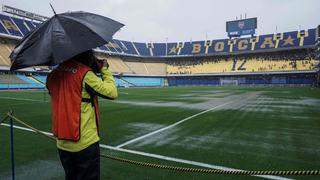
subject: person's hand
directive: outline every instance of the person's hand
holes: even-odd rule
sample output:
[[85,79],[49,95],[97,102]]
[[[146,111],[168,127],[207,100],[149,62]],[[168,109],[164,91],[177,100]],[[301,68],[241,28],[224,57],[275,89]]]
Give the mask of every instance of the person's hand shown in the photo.
[[106,59],[97,59],[97,61],[99,65],[99,66],[101,69],[105,66],[108,70],[109,66],[109,65]]
[[104,65],[108,70],[109,68],[109,64],[105,58],[104,60]]
[[95,73],[101,73],[101,71],[104,66],[108,68],[109,66],[108,61],[107,63],[106,59],[95,59],[95,63],[94,61],[92,68]]
[[101,72],[101,69],[104,67],[105,61],[101,59],[97,59],[96,62],[97,60],[97,66],[99,71]]

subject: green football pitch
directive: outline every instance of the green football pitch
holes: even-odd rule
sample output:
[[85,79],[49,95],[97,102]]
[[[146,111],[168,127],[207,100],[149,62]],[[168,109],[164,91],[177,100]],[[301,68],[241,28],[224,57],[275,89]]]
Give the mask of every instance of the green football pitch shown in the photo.
[[[182,167],[253,170],[320,170],[320,89],[304,87],[175,87],[166,88],[137,88],[119,89],[119,98],[114,101],[100,99],[101,121],[101,153],[137,161]],[[43,136],[31,132],[20,124],[15,123],[14,136],[16,175],[16,179],[64,179],[64,173],[59,160],[55,142]],[[276,179],[318,179],[320,176],[251,176],[221,175],[179,172],[132,165],[106,158],[101,158],[101,173],[102,179],[120,180],[163,179],[259,179],[263,178]],[[13,110],[14,116],[43,131],[50,132],[51,128],[51,113],[50,98],[46,92],[41,90],[31,91],[0,91],[0,117],[3,118],[9,110]],[[10,179],[11,175],[10,144],[10,131],[7,120],[0,128],[0,179]]]

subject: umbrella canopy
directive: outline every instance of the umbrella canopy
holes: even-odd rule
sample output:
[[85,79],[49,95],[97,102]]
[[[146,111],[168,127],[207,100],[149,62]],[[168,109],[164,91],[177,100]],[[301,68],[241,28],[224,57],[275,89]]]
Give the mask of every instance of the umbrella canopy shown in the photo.
[[94,14],[85,12],[69,12],[67,13],[57,14],[43,23],[37,28],[29,32],[18,44],[12,52],[10,56],[12,63],[10,70],[15,70],[31,66],[40,65],[45,65],[52,66],[63,62],[80,53],[105,44],[111,40],[113,35],[124,25],[109,18]]

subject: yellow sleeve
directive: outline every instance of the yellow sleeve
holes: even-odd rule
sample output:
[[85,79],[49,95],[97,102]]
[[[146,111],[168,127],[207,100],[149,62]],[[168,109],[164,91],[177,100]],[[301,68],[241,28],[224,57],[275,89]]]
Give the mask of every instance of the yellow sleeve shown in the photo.
[[102,79],[97,76],[94,72],[90,71],[85,75],[84,82],[87,89],[88,87],[90,91],[101,97],[110,99],[114,99],[118,97],[118,95],[115,81],[110,71],[105,67],[103,67],[101,71],[102,75]]

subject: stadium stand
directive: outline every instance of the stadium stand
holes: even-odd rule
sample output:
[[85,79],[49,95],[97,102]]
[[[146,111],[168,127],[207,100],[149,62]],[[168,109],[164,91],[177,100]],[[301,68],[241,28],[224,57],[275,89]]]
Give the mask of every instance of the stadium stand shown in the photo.
[[120,57],[113,57],[111,56],[107,58],[108,64],[109,62],[111,72],[116,73],[123,73],[132,74],[133,72],[124,62]]
[[5,44],[0,43],[0,65],[8,66],[10,65],[10,61],[8,57],[10,54],[10,50],[9,52]]
[[46,84],[41,81],[40,80],[36,78],[37,77],[31,74],[30,74],[26,76],[28,77],[28,78],[34,82],[42,86],[46,86]]
[[27,82],[22,80],[22,79],[17,77],[16,75],[12,74],[8,74],[0,73],[1,78],[0,79],[0,84],[28,84]]
[[166,65],[167,67],[166,63],[162,62],[154,62],[150,61],[152,62],[147,62],[145,63],[146,69],[147,69],[149,74],[152,75],[165,75],[167,74],[166,69]]
[[0,14],[0,19],[1,23],[7,31],[9,34],[10,35],[14,36],[18,36],[22,37],[23,36],[20,29],[17,26],[11,19],[9,16],[4,15]]
[[116,76],[115,79],[116,83],[118,87],[158,87],[163,86],[164,80],[164,78],[154,77],[122,77]]
[[150,52],[147,47],[147,44],[146,43],[134,42],[133,41],[134,48],[137,49],[139,55],[142,56],[151,56]]
[[24,74],[20,74],[14,75],[16,74],[11,74],[1,73],[0,71],[0,89],[43,89],[44,87],[44,85],[36,82],[30,79],[26,76]]
[[146,67],[145,63],[141,61],[127,61],[125,62],[128,67],[132,70],[133,73],[134,71],[134,74],[145,74],[143,75],[149,74],[148,69]]
[[163,60],[161,62],[161,60],[157,62],[153,61],[150,59],[146,59],[122,58],[124,63],[129,70],[134,74],[151,75],[166,75],[166,66],[167,66]]
[[20,30],[20,33],[21,31],[23,35],[26,35],[30,30],[25,24],[24,20],[19,18],[14,17],[10,17],[14,23],[16,25],[17,25]]
[[23,21],[25,22],[26,28],[27,26],[29,30],[30,28],[30,30],[35,28],[36,27],[31,21],[27,20]]
[[319,62],[312,57],[307,51],[303,51],[291,51],[283,52],[255,54],[245,55],[213,57],[204,59],[199,59],[183,60],[168,62],[167,69],[167,74],[196,74],[223,73],[246,72],[270,72],[279,71],[283,72],[290,71],[298,71],[315,70]]
[[96,56],[101,59],[107,59],[107,60],[109,64],[109,68],[112,73],[118,74],[120,73],[133,74],[133,71],[129,69],[129,68],[124,62],[122,58],[118,56],[109,56],[105,54],[101,53],[97,53]]
[[118,77],[115,77],[115,79],[117,87],[125,87],[136,86],[134,84],[130,84],[130,83],[125,81]]
[[173,86],[204,85],[282,85],[280,86],[287,85],[315,85],[318,77],[314,74],[303,73],[294,75],[288,74],[264,74],[260,75],[240,76],[231,76],[233,77],[225,76],[197,76],[193,77],[187,76],[171,76],[167,78],[169,86]]
[[45,85],[46,81],[47,76],[41,75],[32,75],[32,77],[36,79],[42,83],[43,85],[44,83]]
[[[319,60],[316,60],[316,45],[318,28],[312,29],[262,35],[248,38],[226,39],[209,40],[182,42],[156,43],[150,43],[119,40],[115,39],[107,44],[96,49],[99,53],[98,57],[107,58],[110,65],[110,69],[116,76],[117,85],[125,87],[133,86],[196,85],[202,84],[207,85],[240,84],[313,84],[318,80],[317,75],[320,67]],[[10,64],[9,56],[16,44],[18,39],[20,39],[31,30],[40,25],[40,22],[14,16],[2,13],[0,13],[0,65],[1,71],[8,71]],[[46,78],[42,75],[36,75],[30,76],[18,75],[16,76],[29,84],[33,88],[37,87],[42,88]],[[50,70],[46,67],[32,67],[27,72],[46,72]],[[272,76],[264,77],[272,73]],[[209,75],[213,77],[206,77]]]
[[17,77],[24,81],[28,83],[30,88],[44,88],[44,85],[36,81],[31,78],[29,77],[31,76],[21,75],[23,74],[18,74]]
[[150,86],[148,87],[157,86],[159,87],[163,85],[163,78],[155,77],[124,77],[118,80],[122,81],[121,84],[122,84],[126,87],[135,86],[141,86],[145,87]]
[[130,54],[134,56],[134,55],[138,55],[138,54],[137,50],[135,46],[132,42],[120,40],[116,42],[119,43],[120,43],[123,51],[125,55],[126,54]]
[[[149,57],[156,57],[195,56],[219,55],[227,53],[239,53],[257,51],[255,52],[264,51],[294,49],[300,47],[309,47],[315,44],[316,29],[287,32],[274,34],[261,35],[253,38],[241,38],[233,40],[225,39],[201,41],[182,42],[160,43],[152,43],[132,42],[120,40],[112,40],[109,44],[96,48],[103,51],[107,54],[113,54],[130,56]],[[21,37],[29,31],[39,25],[39,22],[35,22],[30,20],[17,18],[4,14],[0,14],[0,34],[9,35],[16,37]]]
[[166,75],[166,65],[164,61],[154,61],[147,59],[148,60],[143,59],[143,61],[137,61],[135,58],[133,62],[131,59],[133,58],[126,58],[118,56],[112,56],[97,52],[96,56],[101,59],[107,59],[109,66],[110,71],[115,74],[134,74],[155,75]]
[[[239,53],[257,51],[255,52],[293,49],[300,47],[309,47],[314,45],[315,39],[315,29],[296,31],[274,34],[263,35],[252,38],[241,38],[233,40],[226,39],[202,41],[182,42],[158,43],[151,43],[131,42],[119,40],[114,40],[112,44],[106,47],[100,47],[100,50],[107,52],[105,53],[130,56],[149,57],[174,57],[179,56],[183,57],[190,56],[196,56],[219,55],[229,53]],[[282,38],[277,38],[278,36]]]
[[15,41],[8,39],[0,38],[0,65],[8,66],[12,63],[11,62],[9,58],[9,54],[10,56],[11,52],[13,49],[16,43]]

